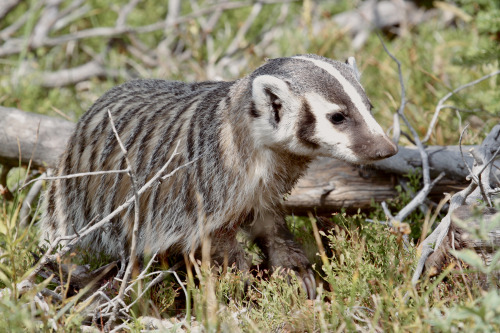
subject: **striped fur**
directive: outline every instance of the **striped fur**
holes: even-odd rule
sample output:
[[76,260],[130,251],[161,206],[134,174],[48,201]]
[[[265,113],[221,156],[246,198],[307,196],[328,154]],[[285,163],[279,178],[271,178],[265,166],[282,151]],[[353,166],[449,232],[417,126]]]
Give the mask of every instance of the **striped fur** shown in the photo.
[[[57,169],[57,175],[103,170],[125,169],[127,165],[112,131],[107,113],[109,109],[135,169],[141,187],[166,163],[178,143],[179,150],[166,172],[192,161],[190,165],[179,170],[174,176],[156,184],[141,196],[139,253],[154,252],[185,253],[198,248],[204,236],[212,236],[215,256],[227,255],[242,268],[247,268],[244,254],[234,238],[237,230],[244,228],[265,251],[271,266],[283,266],[310,273],[307,260],[300,249],[293,242],[284,222],[281,204],[282,197],[290,191],[311,160],[321,154],[357,163],[365,163],[394,154],[396,149],[370,114],[370,105],[351,62],[346,64],[311,55],[270,60],[247,77],[231,82],[182,83],[158,80],[137,80],[115,87],[102,96],[81,118]],[[123,173],[53,181],[46,196],[47,209],[41,223],[42,239],[50,241],[60,235],[72,234],[98,216],[104,217],[133,195],[129,177]],[[81,246],[118,257],[120,252],[129,248],[135,208],[131,206],[107,227],[84,239]]]

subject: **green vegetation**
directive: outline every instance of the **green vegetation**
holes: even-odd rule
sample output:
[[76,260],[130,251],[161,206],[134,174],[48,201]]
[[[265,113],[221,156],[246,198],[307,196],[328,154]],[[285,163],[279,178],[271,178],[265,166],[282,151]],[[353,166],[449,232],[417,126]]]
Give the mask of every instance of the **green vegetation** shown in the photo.
[[[493,282],[485,289],[476,273],[495,283],[493,268],[498,269],[499,251],[489,269],[476,255],[469,252],[458,253],[464,264],[463,269],[451,266],[434,278],[425,277],[416,289],[410,282],[418,253],[415,246],[404,247],[401,234],[384,226],[385,216],[378,205],[371,212],[335,213],[328,217],[333,229],[319,231],[326,254],[320,257],[310,218],[289,217],[289,225],[310,255],[321,283],[317,301],[307,301],[298,281],[283,274],[260,272],[247,276],[229,269],[225,272],[198,267],[203,273],[196,278],[192,277],[197,266],[179,275],[187,283],[187,298],[174,276],[170,275],[131,310],[136,319],[127,325],[137,333],[145,326],[138,320],[142,316],[158,316],[171,321],[174,328],[182,326],[174,317],[184,318],[186,311],[195,317],[191,329],[204,327],[206,331],[245,332],[329,332],[333,331],[390,332],[500,332],[500,295]],[[314,53],[336,59],[344,59],[354,54],[363,74],[362,81],[374,107],[374,114],[384,128],[389,128],[400,101],[400,88],[396,66],[384,51],[376,34],[372,33],[360,50],[353,50],[350,35],[332,23],[331,15],[352,8],[349,1],[342,1],[336,6],[321,4],[311,13],[311,1],[291,3],[283,20],[281,4],[265,5],[225,67],[216,67],[252,9],[248,6],[224,11],[208,35],[204,29],[210,15],[203,20],[192,18],[168,30],[168,46],[175,45],[177,50],[156,54],[155,65],[148,66],[126,46],[141,45],[148,51],[164,42],[164,30],[117,36],[111,39],[96,37],[33,49],[26,46],[20,52],[0,58],[0,105],[56,116],[61,112],[75,120],[101,95],[111,87],[136,76],[192,81],[218,77],[235,79],[249,72],[269,57],[287,56],[300,53]],[[424,136],[439,99],[457,87],[500,68],[499,30],[500,5],[494,0],[476,1],[458,0],[453,22],[445,22],[439,13],[417,26],[410,26],[398,36],[382,35],[387,46],[402,63],[408,101],[405,113],[420,135]],[[74,306],[76,295],[69,294],[60,302],[48,302],[47,308],[40,307],[38,289],[19,296],[18,284],[29,272],[34,260],[32,252],[38,253],[36,222],[39,217],[39,210],[32,214],[33,224],[27,229],[19,228],[19,213],[26,190],[15,193],[14,200],[0,200],[0,331],[78,331],[83,319],[83,306]],[[478,144],[495,124],[500,122],[500,79],[490,79],[454,95],[447,103],[453,106],[442,111],[429,144],[454,145],[467,121],[471,126],[463,144]],[[118,11],[129,2],[122,1],[87,1],[88,10],[49,37],[54,37],[94,27],[114,27]],[[40,84],[45,72],[71,68],[97,58],[101,59],[108,75],[90,78],[76,84],[55,88],[47,88]],[[27,0],[0,21],[0,32],[26,14],[28,19],[11,38],[28,38],[43,9],[36,0]],[[168,6],[158,6],[155,2],[141,1],[131,13],[127,21],[130,26],[141,26],[164,19]],[[421,239],[422,227],[426,218],[420,211],[408,217],[413,243]],[[399,196],[388,204],[396,212],[411,199],[410,191],[398,188]],[[24,168],[10,170],[7,186],[12,189],[25,178]],[[420,186],[419,173],[408,175],[409,188],[415,192]],[[264,48],[257,48],[265,33],[273,30],[273,41]],[[83,255],[81,259],[97,268],[103,259]],[[198,10],[182,1],[181,16]],[[314,28],[311,14],[322,23]],[[39,290],[50,283],[40,279]],[[206,8],[210,2],[201,0],[200,8]],[[115,289],[106,291],[111,295],[118,293]],[[235,64],[244,60],[246,65],[242,67]],[[207,69],[215,68],[210,78]],[[63,1],[63,9],[72,2]],[[57,288],[68,288],[62,283]]]
[[458,2],[465,13],[469,15],[466,19],[473,21],[474,27],[480,35],[487,38],[481,38],[480,42],[470,49],[464,50],[460,53],[457,62],[469,65],[474,65],[478,63],[488,64],[500,60],[500,47],[499,43],[500,37],[500,4],[498,1],[490,0],[475,1],[467,0],[459,0]]

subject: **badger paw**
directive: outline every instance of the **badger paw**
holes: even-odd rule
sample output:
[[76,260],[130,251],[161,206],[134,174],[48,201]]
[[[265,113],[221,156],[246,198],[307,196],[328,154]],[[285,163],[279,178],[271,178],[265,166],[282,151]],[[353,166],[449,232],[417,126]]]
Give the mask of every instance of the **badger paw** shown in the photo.
[[282,246],[273,247],[273,251],[270,251],[268,255],[269,262],[269,266],[273,268],[281,267],[285,269],[293,270],[298,278],[303,288],[307,293],[309,299],[314,299],[316,296],[316,282],[314,273],[308,260],[302,250],[294,243],[290,241],[286,241],[280,244]]

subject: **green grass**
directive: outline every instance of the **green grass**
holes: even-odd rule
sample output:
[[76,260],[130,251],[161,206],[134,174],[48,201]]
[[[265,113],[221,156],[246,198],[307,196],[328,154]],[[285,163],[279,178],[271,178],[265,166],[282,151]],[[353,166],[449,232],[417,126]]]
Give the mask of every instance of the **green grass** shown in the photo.
[[[484,290],[479,279],[475,278],[474,272],[493,274],[480,260],[465,252],[461,255],[467,269],[464,273],[457,267],[448,267],[441,275],[429,279],[425,277],[416,289],[409,282],[418,256],[413,245],[406,250],[402,242],[402,235],[379,223],[369,223],[365,221],[368,216],[377,220],[378,208],[368,215],[360,212],[355,214],[337,213],[330,217],[335,226],[329,230],[320,229],[319,233],[327,255],[320,258],[318,247],[314,240],[310,218],[290,217],[288,222],[298,241],[302,242],[312,257],[319,280],[318,298],[314,301],[308,301],[297,280],[281,273],[254,272],[250,275],[244,275],[230,268],[225,272],[215,267],[211,270],[200,267],[202,274],[194,278],[195,267],[187,272],[179,271],[180,277],[187,285],[194,327],[201,326],[209,332],[266,332],[283,330],[317,332],[345,331],[436,332],[452,332],[456,329],[481,332],[498,332],[500,328],[498,320],[500,296],[496,287]],[[49,303],[49,311],[43,312],[34,301],[34,291],[17,298],[14,283],[20,281],[33,262],[29,251],[34,249],[36,226],[24,231],[18,229],[15,222],[19,204],[4,202],[2,207],[3,227],[0,237],[3,256],[0,266],[3,289],[0,304],[1,312],[0,327],[12,331],[29,331],[50,330],[54,317],[60,330],[69,331],[77,329],[81,323],[80,308],[72,306],[74,297],[65,298],[62,303]],[[139,320],[140,316],[159,316],[178,325],[186,312],[185,294],[173,276],[169,276],[131,310],[136,320],[128,324],[137,333],[143,327]],[[484,229],[478,230],[475,237],[484,237]],[[116,295],[117,290],[107,290],[110,296]],[[86,261],[96,265],[96,261],[87,257]],[[405,202],[393,203],[396,208]],[[163,269],[158,265],[151,270]],[[46,281],[39,288],[46,286]]]

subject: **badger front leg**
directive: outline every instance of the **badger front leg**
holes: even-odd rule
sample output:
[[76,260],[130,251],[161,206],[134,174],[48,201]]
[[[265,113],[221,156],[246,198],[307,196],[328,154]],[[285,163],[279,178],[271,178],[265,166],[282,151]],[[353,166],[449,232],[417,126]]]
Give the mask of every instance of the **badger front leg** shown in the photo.
[[243,248],[236,238],[236,231],[222,231],[212,237],[211,246],[211,258],[213,262],[219,265],[226,265],[230,266],[234,264],[239,271],[248,272],[250,269],[250,260]]
[[314,299],[316,294],[316,285],[313,270],[312,272],[311,265],[304,252],[300,247],[293,239],[293,235],[289,230],[283,217],[278,214],[268,214],[256,219],[249,228],[250,236],[261,249],[264,253],[267,259],[266,263],[268,268],[273,269],[280,267],[294,270],[297,274],[301,281],[309,299]]

